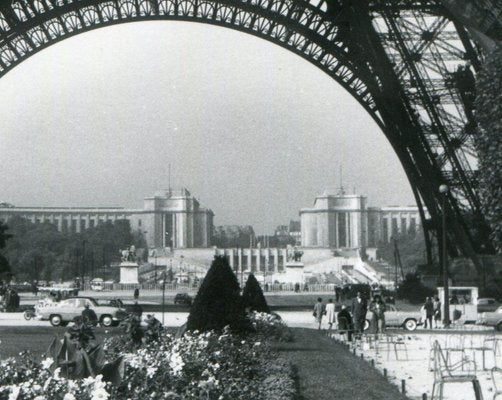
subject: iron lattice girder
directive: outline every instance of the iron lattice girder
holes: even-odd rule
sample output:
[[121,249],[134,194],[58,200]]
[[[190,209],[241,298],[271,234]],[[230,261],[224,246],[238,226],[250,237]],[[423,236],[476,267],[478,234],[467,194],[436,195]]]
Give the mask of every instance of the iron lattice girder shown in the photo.
[[[397,126],[404,123],[404,117],[383,112],[386,105],[384,97],[388,90],[378,73],[377,61],[369,62],[354,54],[340,36],[340,25],[346,23],[344,12],[333,12],[335,0],[312,2],[297,0],[39,0],[15,0],[0,5],[0,77],[30,56],[52,44],[78,33],[121,22],[166,19],[203,22],[228,27],[252,34],[282,46],[306,59],[328,74],[350,92],[369,113],[389,138],[401,161],[413,187],[417,189],[434,219],[438,221],[440,211],[436,183],[450,182],[458,198],[450,197],[451,219],[462,220],[461,208],[464,202],[474,213],[479,214],[479,201],[472,187],[472,171],[463,153],[472,154],[472,144],[463,127],[469,122],[462,98],[455,87],[447,86],[450,71],[448,63],[466,64],[466,53],[457,27],[449,23],[448,15],[438,1],[419,1],[405,0],[371,1],[353,0],[368,5],[367,11],[375,26],[382,20],[388,28],[382,31],[374,30],[376,43],[384,49],[398,80],[392,84],[399,94],[403,112],[408,120],[406,129]],[[458,237],[467,237],[468,233],[451,232]],[[425,28],[418,18],[430,19]],[[420,113],[427,113],[428,121],[420,117]],[[450,111],[448,105],[455,105],[455,112]],[[456,179],[449,181],[449,177],[454,175]],[[423,202],[417,197],[420,206]]]

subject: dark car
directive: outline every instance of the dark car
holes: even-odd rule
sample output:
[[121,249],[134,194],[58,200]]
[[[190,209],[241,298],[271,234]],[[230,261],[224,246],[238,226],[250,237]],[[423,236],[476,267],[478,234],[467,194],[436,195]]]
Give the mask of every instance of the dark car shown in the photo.
[[176,293],[174,300],[174,304],[181,304],[191,306],[192,302],[192,297],[187,293],[178,293],[177,295]]

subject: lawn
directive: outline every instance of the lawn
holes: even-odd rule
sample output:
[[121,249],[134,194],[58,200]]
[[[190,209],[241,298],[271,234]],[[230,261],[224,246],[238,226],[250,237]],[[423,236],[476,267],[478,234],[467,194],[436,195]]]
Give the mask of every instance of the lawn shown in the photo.
[[321,331],[297,328],[293,329],[294,341],[290,343],[277,343],[273,346],[281,355],[293,364],[297,372],[300,400],[324,400],[337,399],[360,400],[406,400],[404,396],[400,394],[397,388],[386,381],[380,373],[370,366],[367,362],[353,356],[346,347],[336,343]]
[[[10,357],[16,357],[22,351],[28,351],[33,354],[36,358],[40,357],[46,352],[55,336],[62,338],[67,328],[61,327],[60,328],[35,326],[33,327],[0,327],[0,360]],[[107,336],[118,334],[122,332],[117,328],[106,329],[98,327],[95,331],[96,338],[100,342]]]

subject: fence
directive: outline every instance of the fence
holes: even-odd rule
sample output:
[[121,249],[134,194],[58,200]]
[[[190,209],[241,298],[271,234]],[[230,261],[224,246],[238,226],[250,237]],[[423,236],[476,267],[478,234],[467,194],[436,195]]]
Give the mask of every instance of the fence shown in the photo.
[[[336,285],[334,284],[312,284],[277,283],[273,284],[269,284],[261,285],[263,290],[268,293],[271,292],[301,292],[324,293],[334,293]],[[122,284],[120,283],[103,283],[103,290],[108,291],[132,291],[137,288],[143,291],[162,291],[163,285],[159,283]],[[166,292],[193,291],[197,291],[201,283],[194,284],[178,283],[166,283],[165,288]],[[91,285],[87,282],[84,286],[84,290],[91,290]]]

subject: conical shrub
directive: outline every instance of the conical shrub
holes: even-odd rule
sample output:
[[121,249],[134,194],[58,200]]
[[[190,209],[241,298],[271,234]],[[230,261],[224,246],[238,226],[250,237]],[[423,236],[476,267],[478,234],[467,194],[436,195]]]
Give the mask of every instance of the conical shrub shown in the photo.
[[267,303],[262,290],[257,280],[253,274],[249,274],[246,284],[244,288],[242,297],[245,309],[251,311],[270,313],[270,309]]
[[221,331],[225,326],[229,326],[233,333],[243,333],[250,330],[251,326],[245,315],[245,311],[240,294],[240,289],[237,279],[226,258],[218,256],[214,260],[200,287],[198,292],[194,300],[187,322],[187,330],[192,331],[197,330],[203,332],[212,330]]

